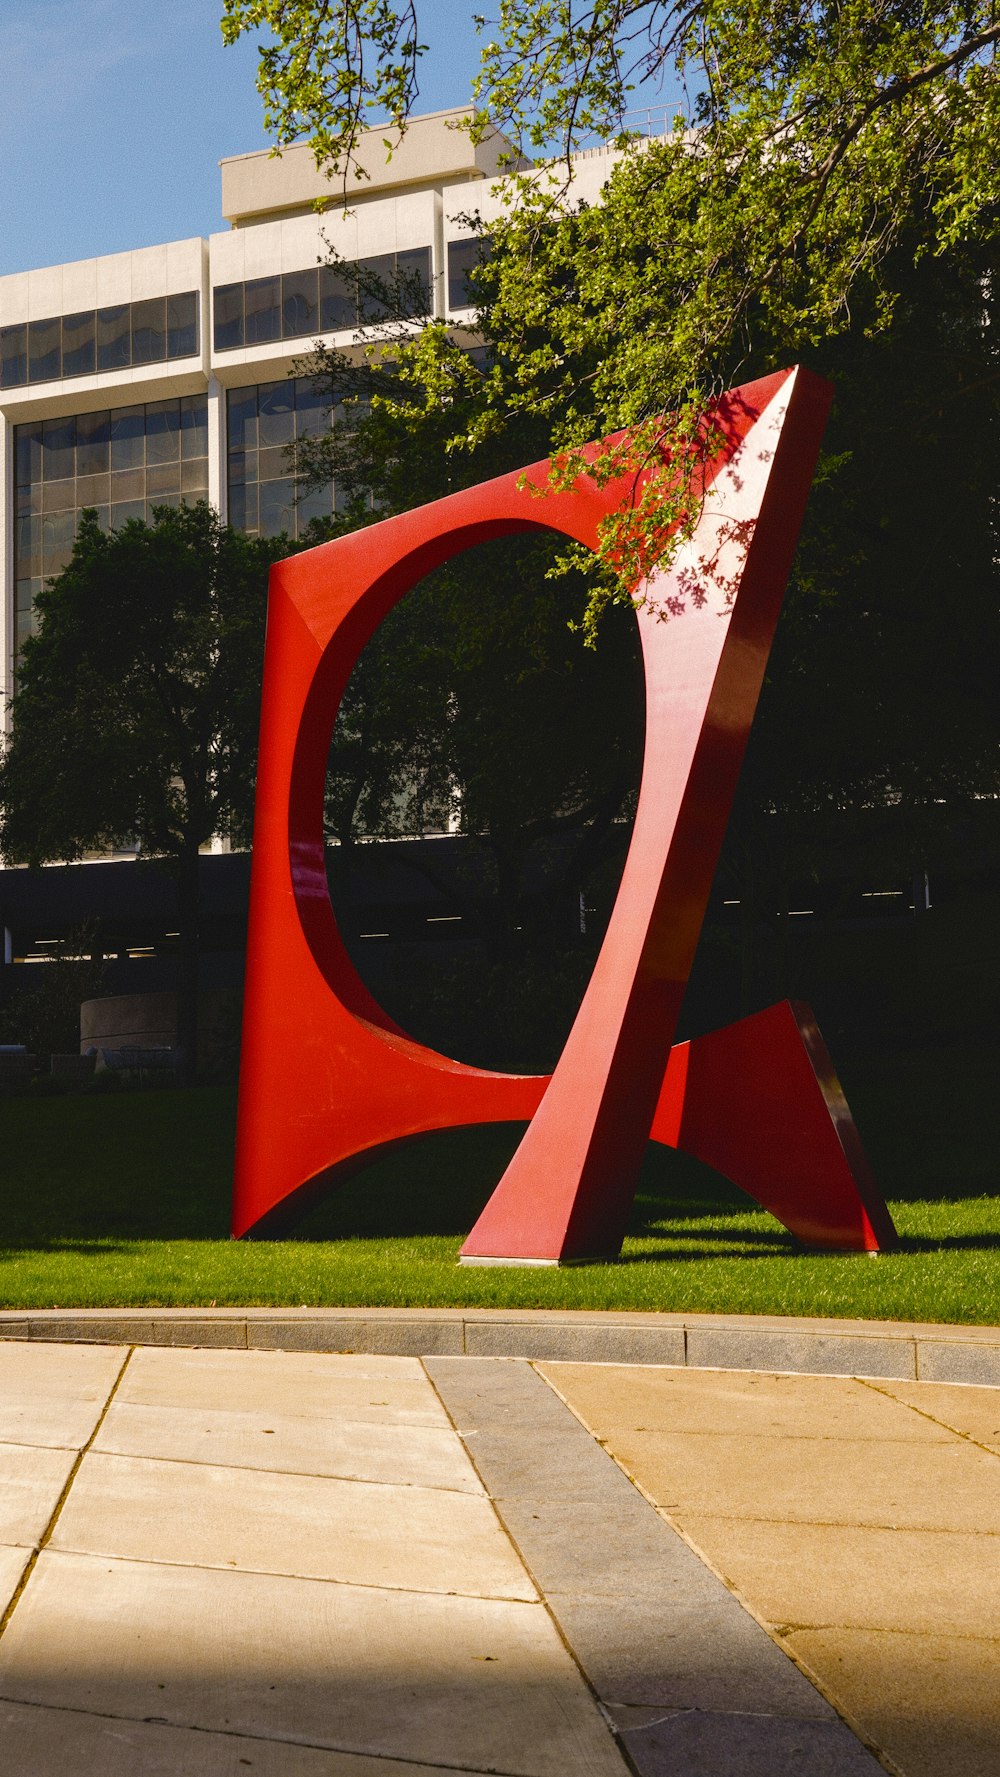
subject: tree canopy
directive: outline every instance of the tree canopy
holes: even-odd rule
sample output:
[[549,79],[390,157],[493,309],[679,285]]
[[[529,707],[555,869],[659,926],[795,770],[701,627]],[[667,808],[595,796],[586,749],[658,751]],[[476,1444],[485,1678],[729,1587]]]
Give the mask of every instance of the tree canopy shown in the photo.
[[[446,441],[459,452],[526,412],[544,418],[571,477],[583,442],[628,426],[633,438],[609,452],[598,473],[646,468],[646,498],[607,528],[601,551],[627,592],[698,516],[687,478],[707,446],[700,415],[712,394],[768,349],[784,358],[809,355],[864,307],[871,328],[884,327],[913,260],[996,237],[1000,172],[995,148],[1000,120],[996,55],[1000,29],[992,0],[931,5],[885,0],[500,0],[498,19],[487,28],[471,129],[493,122],[509,132],[514,146],[555,153],[545,167],[511,179],[509,208],[489,229],[495,253],[481,289],[481,322],[495,349],[489,370],[470,388],[467,362],[433,330],[418,345],[413,381],[425,403],[453,404],[458,385],[464,397]],[[350,191],[363,126],[387,122],[389,153],[419,94],[419,0],[225,0],[224,35],[264,29],[259,82],[277,145],[306,135],[320,163]],[[616,140],[622,151],[598,207],[578,206],[560,156],[595,138]],[[634,102],[665,103],[669,125],[661,139],[632,140],[627,115]]]
[[103,532],[93,511],[83,513],[70,563],[38,596],[39,631],[24,644],[11,730],[0,763],[0,846],[11,861],[38,864],[137,842],[141,853],[169,859],[177,875],[180,941],[179,1036],[193,1067],[196,1030],[199,848],[219,833],[247,834],[252,811],[268,566],[287,549],[287,539],[251,539],[222,526],[213,511],[203,502],[193,508],[157,508],[151,526],[134,519],[117,532]]

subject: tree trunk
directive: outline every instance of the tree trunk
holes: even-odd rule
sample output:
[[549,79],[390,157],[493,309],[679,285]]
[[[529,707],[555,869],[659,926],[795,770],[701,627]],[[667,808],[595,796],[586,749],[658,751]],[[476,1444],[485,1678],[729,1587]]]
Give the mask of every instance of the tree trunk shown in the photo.
[[194,1082],[197,1069],[199,975],[200,947],[200,899],[199,854],[197,846],[187,848],[177,861],[177,911],[179,938],[177,981],[177,1043],[182,1053],[178,1076],[182,1084],[189,1085]]

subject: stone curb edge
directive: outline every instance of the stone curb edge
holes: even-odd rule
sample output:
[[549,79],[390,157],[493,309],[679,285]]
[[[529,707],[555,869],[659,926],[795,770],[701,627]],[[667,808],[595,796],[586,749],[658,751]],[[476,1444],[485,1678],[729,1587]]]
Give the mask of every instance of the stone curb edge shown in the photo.
[[67,1309],[0,1311],[0,1339],[430,1356],[461,1355],[551,1361],[657,1365],[945,1382],[1000,1387],[1000,1328],[773,1317],[562,1311],[443,1309],[378,1309],[363,1308]]

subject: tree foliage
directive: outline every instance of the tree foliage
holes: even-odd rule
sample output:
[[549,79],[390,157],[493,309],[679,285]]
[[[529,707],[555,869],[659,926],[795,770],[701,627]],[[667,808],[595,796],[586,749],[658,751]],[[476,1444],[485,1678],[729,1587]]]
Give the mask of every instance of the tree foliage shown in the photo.
[[70,563],[38,596],[39,632],[24,644],[10,734],[0,765],[0,846],[11,861],[38,864],[137,842],[141,852],[170,859],[177,876],[181,955],[180,1038],[193,1063],[196,1018],[199,848],[217,833],[246,834],[252,809],[268,565],[288,548],[286,540],[255,540],[230,531],[204,502],[192,508],[158,508],[151,526],[134,519],[117,532],[103,532],[94,513],[83,513]]
[[[860,296],[875,328],[887,325],[908,259],[996,235],[999,23],[992,0],[924,5],[900,0],[500,0],[499,17],[486,36],[473,131],[491,121],[507,129],[516,145],[568,152],[593,136],[617,139],[622,152],[598,207],[584,209],[558,163],[511,180],[509,209],[490,229],[494,252],[481,321],[498,348],[471,410],[455,417],[448,444],[458,451],[527,412],[547,418],[565,478],[576,474],[586,439],[631,427],[631,438],[606,451],[598,474],[643,473],[641,498],[605,530],[601,555],[630,593],[698,519],[697,467],[710,441],[700,420],[706,402],[768,346],[784,357],[799,357],[847,326]],[[356,161],[359,118],[384,114],[403,124],[416,92],[419,11],[377,0],[227,0],[226,34],[269,26],[284,48],[262,50],[260,84],[279,143],[307,134],[321,162],[342,171]],[[448,401],[465,374],[455,351],[433,334],[420,342],[416,380],[428,401]],[[630,141],[627,113],[637,94],[654,102],[667,80],[675,121],[659,141]]]
[[[346,689],[334,729],[327,783],[327,831],[342,847],[360,836],[399,836],[448,825],[477,841],[476,864],[464,878],[450,870],[445,892],[462,903],[465,934],[475,933],[494,952],[529,947],[562,920],[564,940],[572,935],[565,911],[594,867],[624,845],[623,815],[637,780],[642,724],[642,692],[634,626],[625,610],[607,614],[598,655],[573,625],[586,596],[576,577],[550,577],[563,540],[544,530],[535,530],[461,553],[420,582],[386,619],[361,655]],[[446,451],[455,406],[410,404],[396,380],[396,364],[320,349],[305,365],[326,390],[336,420],[331,431],[298,443],[294,467],[305,486],[337,480],[341,509],[325,534],[351,530],[514,468],[546,449],[546,427],[525,417],[460,456]],[[410,328],[415,315],[402,292],[388,323]]]

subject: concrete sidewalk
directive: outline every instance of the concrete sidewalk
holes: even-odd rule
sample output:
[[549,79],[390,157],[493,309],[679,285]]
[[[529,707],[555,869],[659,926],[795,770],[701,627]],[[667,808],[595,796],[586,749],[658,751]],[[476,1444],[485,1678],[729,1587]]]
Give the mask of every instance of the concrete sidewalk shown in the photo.
[[0,1741],[4,1777],[244,1777],[415,1777],[436,1770],[544,1777],[863,1777],[894,1768],[908,1777],[985,1777],[999,1770],[1000,1392],[989,1388],[498,1359],[56,1344],[0,1342]]

